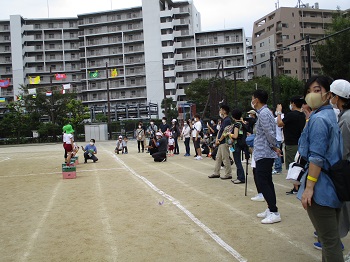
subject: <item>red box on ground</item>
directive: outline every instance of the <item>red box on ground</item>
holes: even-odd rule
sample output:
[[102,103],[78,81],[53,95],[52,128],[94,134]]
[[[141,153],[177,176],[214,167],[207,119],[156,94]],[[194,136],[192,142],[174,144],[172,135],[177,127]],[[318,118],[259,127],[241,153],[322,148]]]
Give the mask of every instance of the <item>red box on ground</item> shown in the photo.
[[64,179],[75,179],[76,177],[76,171],[69,171],[67,172],[62,172],[63,178]]

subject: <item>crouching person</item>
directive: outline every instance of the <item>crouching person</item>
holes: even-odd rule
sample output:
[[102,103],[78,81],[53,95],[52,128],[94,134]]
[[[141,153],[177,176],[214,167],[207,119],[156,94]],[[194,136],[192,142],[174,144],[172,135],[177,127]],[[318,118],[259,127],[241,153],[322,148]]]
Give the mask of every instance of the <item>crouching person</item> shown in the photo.
[[152,154],[152,158],[153,157],[155,162],[164,162],[167,160],[167,156],[166,155],[167,151],[168,141],[166,137],[161,134],[163,133],[157,132],[156,135],[156,140],[157,138],[156,145],[157,149],[158,147],[158,152]]
[[88,163],[87,162],[88,159],[92,159],[94,163],[97,161],[98,161],[98,159],[95,155],[97,154],[97,149],[95,145],[95,139],[91,139],[89,144],[86,145],[85,148],[82,146],[82,150],[84,151],[84,163]]

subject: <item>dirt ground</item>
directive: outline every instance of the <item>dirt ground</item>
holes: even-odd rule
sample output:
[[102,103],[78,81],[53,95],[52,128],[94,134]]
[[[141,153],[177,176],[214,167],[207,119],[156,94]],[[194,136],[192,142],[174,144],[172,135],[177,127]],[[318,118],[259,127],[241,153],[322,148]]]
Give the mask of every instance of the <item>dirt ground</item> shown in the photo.
[[[277,202],[283,221],[272,225],[262,225],[256,214],[266,209],[266,202],[254,202],[249,199],[256,194],[252,173],[250,167],[248,178],[248,195],[244,196],[244,184],[235,185],[228,180],[208,179],[208,175],[212,174],[214,161],[209,158],[199,161],[183,156],[184,148],[180,140],[180,155],[169,157],[167,162],[155,163],[147,153],[137,153],[136,141],[129,141],[129,155],[114,155],[115,141],[96,143],[99,161],[95,163],[89,162],[84,165],[81,151],[76,179],[62,179],[61,166],[63,159],[63,149],[61,144],[30,145],[6,147],[0,147],[0,190],[1,194],[0,211],[0,261],[182,261],[321,261],[321,251],[314,249],[313,227],[299,201],[292,195],[287,196],[285,192],[291,189],[291,184],[285,180],[285,173],[273,176],[277,195]],[[344,256],[350,249],[350,241],[348,237],[342,240],[345,246]]]

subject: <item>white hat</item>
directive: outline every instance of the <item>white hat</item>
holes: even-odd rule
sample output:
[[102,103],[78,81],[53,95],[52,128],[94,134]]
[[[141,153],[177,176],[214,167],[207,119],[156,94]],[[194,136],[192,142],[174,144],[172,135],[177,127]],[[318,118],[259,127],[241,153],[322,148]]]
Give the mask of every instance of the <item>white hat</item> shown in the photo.
[[156,135],[157,136],[162,136],[162,133],[161,132],[157,132]]
[[250,114],[256,114],[256,111],[255,110],[251,110],[246,113]]
[[172,119],[172,122],[176,122],[177,120],[176,119]]
[[349,99],[350,97],[350,83],[347,81],[342,79],[338,79],[333,82],[330,87],[330,91],[336,95],[337,95],[343,98]]
[[119,138],[123,138],[120,134]]

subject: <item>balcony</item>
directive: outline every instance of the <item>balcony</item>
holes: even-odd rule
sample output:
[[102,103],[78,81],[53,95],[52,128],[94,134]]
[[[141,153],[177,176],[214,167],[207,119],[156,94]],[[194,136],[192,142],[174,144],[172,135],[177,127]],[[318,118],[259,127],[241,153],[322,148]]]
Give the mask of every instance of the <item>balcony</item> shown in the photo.
[[164,76],[167,77],[175,77],[175,71],[173,70],[169,70],[171,71],[164,71]]
[[176,83],[165,83],[165,88],[168,89],[176,89]]

